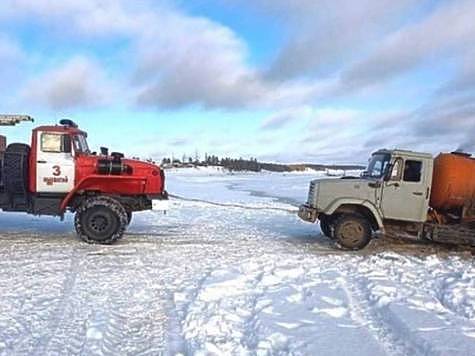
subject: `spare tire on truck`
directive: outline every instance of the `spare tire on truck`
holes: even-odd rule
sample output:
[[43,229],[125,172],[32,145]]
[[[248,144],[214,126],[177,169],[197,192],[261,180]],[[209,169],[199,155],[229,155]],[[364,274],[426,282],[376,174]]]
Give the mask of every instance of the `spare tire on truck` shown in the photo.
[[29,170],[29,161],[30,147],[25,144],[14,143],[9,145],[5,151],[4,160],[4,177],[3,175],[5,190],[10,195],[22,195],[26,196],[28,192]]

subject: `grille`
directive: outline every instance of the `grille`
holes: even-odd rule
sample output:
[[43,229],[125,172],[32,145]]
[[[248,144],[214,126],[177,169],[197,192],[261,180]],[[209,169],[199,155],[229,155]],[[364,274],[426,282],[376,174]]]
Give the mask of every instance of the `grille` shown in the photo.
[[308,205],[312,206],[314,203],[315,196],[316,184],[315,182],[311,182],[310,184],[308,197],[307,202]]

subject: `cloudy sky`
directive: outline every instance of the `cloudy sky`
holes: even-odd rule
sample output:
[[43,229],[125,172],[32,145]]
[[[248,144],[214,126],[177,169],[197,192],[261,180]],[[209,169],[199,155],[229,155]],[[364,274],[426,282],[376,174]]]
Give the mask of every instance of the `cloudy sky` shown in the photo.
[[[263,160],[351,163],[364,162],[370,151],[382,147],[397,147],[434,152],[463,148],[475,152],[475,0],[180,0],[0,0],[0,111],[4,113],[28,113],[36,117],[38,123],[50,123],[64,117],[73,118],[88,131],[92,146],[106,145],[133,155],[160,157],[173,154],[178,157],[196,152],[259,158]],[[29,124],[3,130],[13,140],[28,140]]]

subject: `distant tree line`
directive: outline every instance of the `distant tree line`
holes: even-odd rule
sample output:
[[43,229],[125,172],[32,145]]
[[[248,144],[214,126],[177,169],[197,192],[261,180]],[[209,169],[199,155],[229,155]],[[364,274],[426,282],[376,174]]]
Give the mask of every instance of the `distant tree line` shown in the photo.
[[243,171],[260,172],[262,169],[261,164],[255,158],[245,159],[240,158],[238,159],[225,158],[220,160],[220,166],[221,166],[231,171]]
[[199,159],[199,155],[196,153],[194,158],[183,155],[182,159],[180,160],[176,158],[163,158],[162,162],[162,166],[169,167],[183,167],[190,166],[194,167],[199,166],[215,166],[222,167],[230,171],[242,171],[259,172],[263,170],[277,172],[303,171],[308,168],[323,171],[327,169],[339,169],[343,170],[362,169],[365,167],[354,165],[328,165],[306,164],[290,164],[268,163],[260,162],[255,158],[244,159],[242,158],[237,159],[228,157],[222,158],[215,155],[211,155],[205,154],[205,158],[202,160]]
[[215,155],[210,155],[206,154],[204,160],[197,160],[190,157],[183,156],[181,160],[174,158],[169,158],[167,157],[162,159],[162,166],[173,166],[177,167],[188,166],[217,166],[222,167],[230,171],[249,171],[258,172],[262,170],[261,164],[257,160],[256,158],[244,159],[243,158],[235,159],[227,157],[225,158],[221,158]]

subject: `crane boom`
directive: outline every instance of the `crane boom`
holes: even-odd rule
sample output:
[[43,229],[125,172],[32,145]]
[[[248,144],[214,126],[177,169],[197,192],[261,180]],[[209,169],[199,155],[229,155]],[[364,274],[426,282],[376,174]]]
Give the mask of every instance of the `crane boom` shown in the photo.
[[27,115],[6,115],[0,114],[0,126],[13,126],[21,122],[26,121],[33,122],[34,120],[31,116]]

